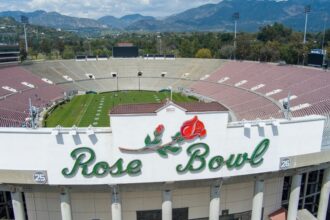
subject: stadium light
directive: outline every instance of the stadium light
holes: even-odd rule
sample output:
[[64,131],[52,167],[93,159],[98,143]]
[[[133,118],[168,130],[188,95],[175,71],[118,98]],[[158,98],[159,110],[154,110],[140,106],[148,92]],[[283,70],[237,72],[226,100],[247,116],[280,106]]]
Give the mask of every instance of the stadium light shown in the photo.
[[237,34],[237,21],[239,20],[240,16],[239,12],[235,12],[232,16],[232,17],[234,21],[234,58],[236,61],[236,48],[237,44],[236,40]]
[[[325,36],[326,34],[326,26],[328,18],[328,16],[329,15],[325,14],[324,19],[323,31],[322,44],[322,52],[324,53]],[[325,63],[326,56],[322,56],[324,57],[323,63]]]
[[264,128],[266,124],[264,123],[266,122],[258,122],[258,127],[263,128]]
[[311,11],[311,7],[310,5],[306,5],[304,9],[305,17],[305,25],[304,34],[304,38],[303,42],[305,45],[306,41],[307,25],[308,21],[308,15]]
[[138,86],[140,92],[140,88],[141,84],[140,80],[143,74],[140,70],[137,74],[139,81],[138,79],[139,83],[139,85]]
[[117,72],[111,72],[112,77],[115,78],[116,78],[116,84],[117,92],[119,87],[118,84],[118,79],[117,74],[118,76]]
[[21,23],[23,24],[24,32],[25,48],[26,52],[28,52],[28,48],[27,35],[26,26],[29,22],[29,21],[28,17],[24,16],[21,16]]
[[69,132],[69,134],[73,136],[77,135],[77,126],[76,128],[75,124]]
[[157,32],[157,37],[159,40],[159,53],[161,56],[162,52],[162,42],[160,32]]
[[271,126],[277,127],[281,126],[280,125],[279,121],[275,120],[271,123],[273,125]]
[[55,136],[59,135],[59,130],[55,129],[54,128],[51,132],[52,137],[53,136]]
[[88,128],[86,133],[90,136],[90,135],[94,135],[95,131],[94,133],[94,129],[92,125],[91,124]]
[[59,126],[57,126],[51,131],[51,135],[54,136],[56,136],[60,134],[61,126],[57,125]]

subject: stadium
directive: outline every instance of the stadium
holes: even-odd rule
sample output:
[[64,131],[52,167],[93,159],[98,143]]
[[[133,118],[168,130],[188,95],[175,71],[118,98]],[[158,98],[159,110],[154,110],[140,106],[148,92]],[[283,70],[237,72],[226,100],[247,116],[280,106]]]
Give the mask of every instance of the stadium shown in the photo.
[[0,88],[1,192],[1,215],[9,219],[45,219],[82,220],[161,219],[165,220],[230,219],[329,219],[330,157],[330,99],[330,77],[328,72],[317,68],[255,62],[212,59],[158,58],[128,58],[41,61],[22,65],[3,65],[0,70]]

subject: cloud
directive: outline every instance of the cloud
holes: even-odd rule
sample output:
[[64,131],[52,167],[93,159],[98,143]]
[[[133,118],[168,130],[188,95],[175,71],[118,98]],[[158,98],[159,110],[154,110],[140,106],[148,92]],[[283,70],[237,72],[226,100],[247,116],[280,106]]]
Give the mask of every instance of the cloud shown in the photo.
[[166,16],[183,11],[187,9],[199,6],[203,4],[219,2],[221,0],[0,0],[0,11],[12,10],[33,11],[37,10],[54,11],[71,16],[94,18],[98,18],[107,15],[112,15],[118,17],[129,14],[137,13],[159,17]]
[[140,0],[141,3],[145,5],[149,5],[150,4],[150,0]]

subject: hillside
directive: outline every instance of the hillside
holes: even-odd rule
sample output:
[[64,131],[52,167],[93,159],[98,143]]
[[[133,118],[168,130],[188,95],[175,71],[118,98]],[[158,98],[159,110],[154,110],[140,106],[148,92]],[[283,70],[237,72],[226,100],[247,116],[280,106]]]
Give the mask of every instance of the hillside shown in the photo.
[[154,17],[150,16],[145,16],[138,14],[133,14],[131,15],[126,15],[120,18],[117,18],[113,16],[105,16],[98,19],[99,20],[97,21],[106,26],[119,29],[124,30],[128,27],[132,25],[138,24],[140,21],[144,21],[151,22],[156,20]]
[[174,31],[178,32],[191,31],[233,31],[233,24],[232,15],[235,11],[240,13],[240,19],[238,25],[238,31],[255,32],[262,26],[278,22],[290,27],[297,31],[302,31],[304,27],[304,6],[310,4],[312,8],[309,18],[309,31],[315,32],[323,30],[325,15],[330,13],[330,1],[326,0],[289,0],[285,1],[265,0],[224,0],[216,4],[206,4],[199,7],[190,9],[178,14],[171,15],[163,19],[157,19],[153,17],[136,14],[127,15],[119,18],[110,15],[101,17],[97,20],[93,19],[72,17],[63,15],[56,12],[50,12],[40,11],[30,12],[12,11],[0,12],[0,17],[13,17],[19,22],[21,14],[29,17],[31,23],[33,24],[57,28],[78,30],[82,29],[105,30],[138,31]]
[[196,8],[190,9],[181,13],[170,16],[161,21],[149,21],[139,22],[131,26],[131,30],[146,29],[151,25],[155,30],[164,31],[233,31],[233,22],[232,17],[233,13],[238,12],[240,13],[240,19],[238,24],[239,31],[255,32],[262,26],[276,22],[282,23],[292,28],[297,31],[302,31],[304,28],[304,6],[308,4],[312,5],[312,11],[309,16],[309,31],[316,32],[323,29],[325,15],[330,12],[330,1],[322,0],[316,0],[312,2],[309,0],[291,0],[278,2],[273,0],[265,1],[249,0],[251,1],[241,0],[225,0],[217,4],[207,4]]
[[84,18],[80,18],[62,15],[62,14],[55,12],[47,12],[40,10],[32,12],[13,11],[10,11],[0,12],[0,17],[13,17],[16,21],[20,21],[22,15],[23,15],[29,18],[29,22],[32,24],[50,27],[55,28],[69,29],[90,28],[106,28],[108,27],[104,25],[93,19]]

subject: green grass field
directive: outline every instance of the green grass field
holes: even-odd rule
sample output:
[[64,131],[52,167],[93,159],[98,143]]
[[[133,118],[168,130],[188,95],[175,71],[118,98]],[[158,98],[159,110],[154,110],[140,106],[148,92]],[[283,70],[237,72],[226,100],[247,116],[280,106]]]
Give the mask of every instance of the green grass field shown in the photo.
[[[118,104],[141,103],[155,103],[160,102],[170,96],[169,92],[136,91],[122,91],[118,92],[113,92],[97,94],[92,94],[77,96],[68,102],[57,106],[54,110],[50,112],[44,121],[44,127],[55,127],[59,125],[63,127],[72,127],[74,124],[78,127],[86,127],[90,125],[97,127],[108,127],[110,124],[108,115],[111,109]],[[173,101],[178,102],[189,102],[196,101],[196,99],[182,95],[178,93],[173,93]]]

